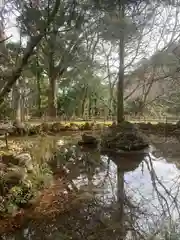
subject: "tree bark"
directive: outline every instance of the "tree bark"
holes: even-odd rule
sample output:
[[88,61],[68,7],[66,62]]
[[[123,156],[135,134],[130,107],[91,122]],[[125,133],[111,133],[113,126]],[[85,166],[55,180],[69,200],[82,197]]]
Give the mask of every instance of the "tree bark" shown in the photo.
[[48,116],[51,117],[56,117],[57,115],[57,108],[56,93],[56,77],[55,79],[52,75],[49,79],[49,87],[48,102]]
[[89,103],[88,110],[89,119],[91,119],[92,109],[92,100],[90,95],[89,99]]
[[3,64],[4,64],[5,60],[7,61],[8,59],[8,52],[6,48],[6,43],[5,45],[6,37],[4,31],[4,27],[3,20],[0,20],[0,63]]
[[54,34],[53,33],[49,42],[49,74],[48,72],[49,78],[49,85],[48,102],[48,116],[51,118],[55,118],[56,116],[56,78],[54,62],[54,58],[55,48],[53,38],[55,38]]
[[83,99],[82,98],[81,112],[81,116],[83,117],[84,116],[85,106],[86,101],[87,97],[88,86],[84,86],[84,90],[83,88],[84,92]]
[[20,87],[19,82],[18,80],[14,86],[13,85],[12,98],[12,105],[14,110],[13,115],[13,119],[16,121],[21,122],[22,118],[21,113],[21,100]]
[[[124,121],[124,50],[125,46],[124,35],[124,27],[122,23],[121,33],[119,44],[119,71],[118,75],[117,92],[117,122],[120,123],[123,121]],[[124,4],[121,4],[120,7],[120,17],[122,20],[122,22],[123,22],[125,14]]]
[[37,93],[37,99],[38,111],[38,115],[41,119],[42,115],[41,102],[41,82],[40,84],[41,78],[41,74],[39,68],[38,55],[36,59],[36,64],[37,70],[36,77]]
[[95,98],[94,101],[94,116],[97,117],[98,113],[97,102],[97,98]]
[[40,79],[38,76],[36,80],[37,84],[37,97],[38,111],[38,116],[41,117],[42,117],[41,101],[41,92]]

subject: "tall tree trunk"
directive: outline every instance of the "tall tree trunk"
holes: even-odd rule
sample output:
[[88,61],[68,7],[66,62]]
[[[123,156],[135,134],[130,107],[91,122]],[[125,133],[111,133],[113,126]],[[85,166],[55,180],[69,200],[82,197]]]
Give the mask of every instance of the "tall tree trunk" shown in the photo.
[[86,85],[84,88],[84,95],[82,101],[81,109],[81,113],[82,117],[84,116],[85,106],[87,96],[87,92],[88,88]]
[[56,77],[55,79],[52,75],[49,79],[49,87],[48,102],[48,116],[51,117],[56,117],[57,113],[57,108],[56,104],[57,106],[56,95]]
[[24,94],[20,96],[22,97],[20,99],[21,111],[21,121],[23,121],[24,123],[25,119],[25,114],[26,116],[25,107],[25,98]]
[[40,78],[38,75],[36,80],[37,86],[37,97],[38,111],[38,116],[41,117],[42,117],[41,101],[41,89],[40,82]]
[[13,119],[18,122],[21,122],[22,118],[21,113],[21,101],[20,86],[19,82],[18,80],[14,86],[13,85],[12,98],[12,105],[14,110]]
[[36,79],[37,93],[36,98],[37,96],[36,101],[37,99],[38,116],[39,117],[41,118],[42,116],[41,101],[41,71],[39,63],[39,58],[37,53],[36,60]]
[[4,62],[8,60],[8,52],[6,48],[6,44],[5,42],[6,38],[4,30],[4,25],[3,20],[0,20],[0,63],[3,64],[4,64]]
[[92,109],[92,100],[90,95],[89,99],[89,103],[88,110],[89,119],[91,119]]
[[41,102],[41,86],[40,82],[41,78],[40,73],[38,70],[36,77],[37,91],[37,99],[38,111],[38,115],[41,119],[42,115]]
[[108,117],[112,117],[112,97],[110,96],[108,103]]
[[26,85],[25,87],[25,82],[23,78],[21,78],[23,77],[19,78],[19,85],[18,83],[19,87],[18,85],[19,96],[20,100],[19,99],[20,103],[20,109],[21,121],[24,121],[25,119],[25,89]]
[[[119,45],[119,71],[118,75],[117,92],[117,122],[120,123],[124,120],[124,50],[125,46],[124,35],[124,27],[122,23],[122,25],[120,38]],[[120,2],[120,18],[122,22],[124,21],[125,13],[125,11],[124,4],[121,4]]]
[[94,101],[94,115],[96,118],[98,114],[97,103],[97,98],[95,98]]
[[[49,43],[49,74],[49,85],[48,102],[48,115],[51,119],[52,118],[56,117],[57,112],[56,109],[56,78],[54,74],[55,69],[54,64],[54,54],[55,50],[54,47],[54,43],[51,35],[51,41]],[[54,35],[53,36],[54,38]]]

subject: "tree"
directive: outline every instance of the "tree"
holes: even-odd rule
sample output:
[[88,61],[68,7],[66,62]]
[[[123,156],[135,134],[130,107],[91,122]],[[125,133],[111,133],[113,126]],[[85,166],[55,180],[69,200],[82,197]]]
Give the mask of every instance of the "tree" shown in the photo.
[[[117,116],[118,122],[123,121],[123,111],[124,106],[123,101],[128,99],[139,87],[132,89],[124,98],[125,82],[126,76],[124,77],[125,71],[132,71],[134,62],[137,63],[137,59],[143,54],[138,51],[141,49],[144,51],[145,45],[144,37],[148,34],[152,32],[154,25],[154,20],[159,13],[154,10],[156,6],[159,10],[163,9],[161,4],[167,4],[164,6],[168,9],[167,1],[153,1],[152,3],[144,1],[124,1],[119,5],[118,1],[113,1],[110,6],[108,2],[106,1],[101,2],[95,1],[95,5],[99,10],[104,12],[104,15],[102,19],[102,25],[100,30],[103,32],[102,36],[106,41],[110,41],[114,43],[114,46],[121,46],[118,51],[119,53],[119,67],[118,74],[117,95]],[[133,53],[128,50],[130,43],[135,44],[135,41],[138,41],[135,57],[127,63],[127,52],[129,51],[131,55]],[[146,86],[146,92],[142,101],[146,102],[147,96],[151,88],[153,80],[143,85]],[[176,36],[175,36],[174,32],[177,26],[177,21],[174,25],[172,34],[170,40],[171,44],[172,42]],[[157,48],[162,39],[162,33],[157,43]],[[170,20],[168,15],[165,28],[167,27],[167,22],[168,24]],[[173,14],[170,8],[169,13]],[[171,2],[168,3],[174,5]],[[121,11],[123,5],[123,11]],[[122,17],[122,12],[123,13],[123,20]],[[124,31],[120,31],[121,28]],[[129,27],[131,26],[135,28]],[[163,31],[164,37],[165,35]],[[141,45],[144,44],[144,46]]]
[[0,90],[0,103],[2,103],[6,94],[10,92],[12,87],[20,76],[24,67],[25,67],[29,59],[33,53],[33,51],[34,49],[44,36],[48,28],[54,20],[55,17],[58,11],[60,4],[60,0],[56,0],[54,4],[53,9],[50,13],[47,19],[44,21],[43,22],[42,26],[39,28],[38,33],[39,34],[33,35],[31,36],[27,44],[27,45],[26,49],[25,49],[22,57],[19,62],[14,68],[12,71],[3,73],[2,79],[6,79],[6,80],[3,87]]

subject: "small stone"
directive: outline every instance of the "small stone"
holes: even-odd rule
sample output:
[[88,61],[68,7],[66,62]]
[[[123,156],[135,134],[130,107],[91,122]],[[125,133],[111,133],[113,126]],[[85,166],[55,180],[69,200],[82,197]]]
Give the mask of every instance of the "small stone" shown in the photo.
[[8,168],[7,170],[7,174],[6,172],[3,178],[5,183],[8,187],[8,189],[18,184],[23,181],[26,177],[27,176],[26,172],[23,168],[19,167],[15,167],[11,168]]
[[16,159],[16,157],[12,154],[3,154],[1,157],[3,163],[7,165],[18,165],[19,161],[20,160]]
[[62,147],[65,143],[65,141],[61,139],[59,140],[58,140],[56,144],[57,144],[57,147]]
[[51,127],[52,132],[57,133],[63,130],[64,127],[61,123],[57,122],[55,123],[53,123]]
[[30,154],[28,153],[21,153],[15,156],[17,157],[15,157],[18,161],[18,165],[22,167],[24,167],[28,170],[26,171],[32,171],[33,169],[32,159]]
[[91,144],[97,143],[97,139],[93,136],[85,134],[82,135],[82,140],[84,143]]
[[79,130],[79,126],[78,125],[74,123],[70,123],[70,130],[73,131],[78,131]]
[[92,129],[92,125],[90,123],[86,122],[85,124],[81,126],[81,130],[91,130]]
[[4,172],[6,170],[7,166],[7,165],[1,162],[0,163],[0,172]]

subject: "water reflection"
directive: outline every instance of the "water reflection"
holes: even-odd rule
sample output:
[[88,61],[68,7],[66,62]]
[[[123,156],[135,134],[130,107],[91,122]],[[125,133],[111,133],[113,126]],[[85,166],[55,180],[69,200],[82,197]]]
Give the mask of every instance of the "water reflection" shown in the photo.
[[52,166],[54,171],[58,173],[58,168],[65,168],[68,174],[66,179],[71,185],[75,186],[75,189],[83,194],[88,193],[90,197],[84,201],[78,201],[76,205],[62,213],[55,216],[55,218],[50,218],[31,221],[20,230],[15,232],[11,236],[2,238],[15,240],[26,239],[30,240],[47,239],[73,239],[77,240],[84,239],[136,239],[147,239],[151,235],[158,233],[159,229],[168,221],[179,217],[179,180],[180,172],[173,163],[169,164],[164,160],[157,160],[150,154],[146,155],[142,154],[138,155],[132,154],[127,156],[123,155],[102,155],[96,150],[82,149],[74,145],[61,146]]

